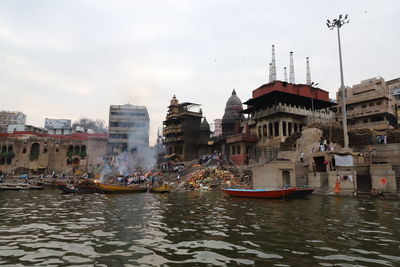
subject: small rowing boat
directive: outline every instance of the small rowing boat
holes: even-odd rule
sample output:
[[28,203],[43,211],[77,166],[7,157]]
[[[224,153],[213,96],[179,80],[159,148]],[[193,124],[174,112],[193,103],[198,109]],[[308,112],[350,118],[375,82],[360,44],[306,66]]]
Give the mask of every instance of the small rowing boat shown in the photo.
[[163,185],[155,187],[150,188],[149,192],[150,191],[152,193],[169,193],[171,190],[171,186],[167,184],[163,184]]
[[285,198],[289,196],[290,194],[296,190],[295,188],[285,189],[275,189],[271,190],[257,189],[231,189],[227,188],[229,189],[222,189],[222,191],[230,196],[235,197],[257,198],[263,198],[274,199]]
[[107,184],[97,183],[97,187],[103,192],[107,194],[107,193],[111,194],[116,193],[133,193],[146,192],[147,190],[147,188],[146,187],[138,186],[123,186]]

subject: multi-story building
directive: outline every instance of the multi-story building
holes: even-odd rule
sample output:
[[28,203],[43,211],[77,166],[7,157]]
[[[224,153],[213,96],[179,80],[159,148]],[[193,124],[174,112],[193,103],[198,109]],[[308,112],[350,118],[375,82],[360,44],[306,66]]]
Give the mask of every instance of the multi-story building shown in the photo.
[[46,130],[47,128],[48,134],[59,135],[68,135],[72,134],[71,120],[67,119],[53,119],[45,118],[45,124],[44,126]]
[[6,132],[8,125],[25,125],[26,123],[26,115],[21,112],[13,111],[0,111],[0,132]]
[[325,123],[334,119],[334,114],[329,108],[335,104],[329,101],[329,93],[319,88],[304,84],[295,84],[279,81],[275,81],[264,85],[252,91],[252,98],[245,102],[248,106],[242,113],[249,114],[248,124],[251,133],[258,136],[258,146],[279,146],[279,143],[284,141],[287,137],[296,132],[300,132],[305,125],[315,122]]
[[124,105],[111,105],[109,113],[109,137],[108,144],[109,142],[108,153],[111,154],[116,155],[120,153],[127,152],[130,154],[136,154],[141,149],[148,149],[149,145],[149,115],[146,106],[137,106],[129,104]]
[[397,124],[400,124],[400,78],[397,78],[386,82],[386,84],[390,93],[391,93],[393,98],[397,120]]
[[174,95],[168,107],[168,111],[165,122],[163,122],[164,128],[163,127],[164,144],[166,148],[167,157],[171,158],[175,157],[179,160],[186,161],[196,159],[202,154],[207,153],[205,152],[210,135],[209,126],[205,119],[202,124],[202,110],[194,111],[194,109],[200,106],[197,104],[186,102],[180,104]]
[[[345,88],[346,98],[347,124],[349,129],[360,128],[367,128],[381,130],[391,128],[396,124],[395,105],[392,94],[390,93],[385,81],[382,77],[377,77],[361,81],[361,83]],[[336,115],[337,121],[342,121],[342,109],[343,105],[341,92],[340,90],[337,94],[338,109]]]

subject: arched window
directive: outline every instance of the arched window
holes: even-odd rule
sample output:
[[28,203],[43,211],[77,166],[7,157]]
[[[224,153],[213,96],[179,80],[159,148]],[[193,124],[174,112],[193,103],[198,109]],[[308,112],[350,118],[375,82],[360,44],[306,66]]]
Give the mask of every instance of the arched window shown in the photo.
[[13,151],[13,147],[14,146],[10,145],[8,147],[8,152],[12,152]]
[[5,146],[2,146],[1,152],[7,152],[7,146],[3,145]]
[[33,143],[31,147],[30,156],[30,160],[33,161],[38,159],[39,157],[40,151],[40,147],[39,143]]
[[80,151],[80,147],[79,146],[75,146],[74,151],[74,155],[79,155]]

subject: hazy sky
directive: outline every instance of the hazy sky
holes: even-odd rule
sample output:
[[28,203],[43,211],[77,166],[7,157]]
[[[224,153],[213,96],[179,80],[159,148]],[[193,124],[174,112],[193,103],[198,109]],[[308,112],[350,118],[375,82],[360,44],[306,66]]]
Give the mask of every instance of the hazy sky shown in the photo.
[[278,79],[283,79],[283,66],[289,67],[289,52],[294,51],[296,83],[305,83],[305,57],[310,56],[312,82],[319,82],[319,87],[330,92],[330,97],[335,99],[335,93],[340,83],[337,40],[337,34],[326,27],[325,22],[327,18],[333,19],[340,14],[349,14],[350,22],[341,30],[345,84],[352,85],[365,79],[379,75],[388,80],[400,77],[400,1],[373,1],[284,1],[222,0],[142,1],[60,0],[36,1],[1,0],[0,5],[0,84],[1,110],[17,110],[27,114],[27,123],[43,127],[45,118],[63,118],[75,120],[84,117],[108,121],[109,104],[129,104],[148,106],[151,122],[151,143],[155,140],[157,128],[162,126],[170,100],[175,93],[180,102],[188,101],[201,104],[204,114],[209,122],[223,116],[226,101],[234,88],[243,102],[251,97],[251,91],[268,82],[268,64],[271,59],[271,45],[275,43]]

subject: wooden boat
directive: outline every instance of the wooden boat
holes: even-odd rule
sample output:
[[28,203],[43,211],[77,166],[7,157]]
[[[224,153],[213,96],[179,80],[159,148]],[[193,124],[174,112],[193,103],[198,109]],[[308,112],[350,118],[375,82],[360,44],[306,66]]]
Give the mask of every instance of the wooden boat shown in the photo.
[[315,190],[311,188],[295,188],[295,192],[294,190],[288,197],[289,198],[303,198],[311,194]]
[[229,189],[222,189],[222,191],[230,196],[236,197],[257,198],[270,198],[268,199],[284,198],[288,197],[290,194],[296,190],[295,188],[285,189],[274,189],[270,190],[258,189],[231,189],[227,188]]
[[171,186],[167,184],[163,184],[163,185],[155,187],[150,188],[150,192],[153,193],[169,193],[171,190]]
[[97,193],[101,192],[98,187],[97,184],[91,181],[82,181],[77,183],[69,184],[63,183],[61,182],[57,183],[57,188],[61,190],[65,193],[75,193],[82,194]]
[[137,187],[131,186],[123,186],[107,184],[97,183],[97,187],[104,193],[133,193],[146,192],[147,190],[147,188],[146,187],[136,186]]

